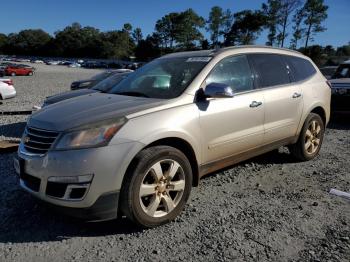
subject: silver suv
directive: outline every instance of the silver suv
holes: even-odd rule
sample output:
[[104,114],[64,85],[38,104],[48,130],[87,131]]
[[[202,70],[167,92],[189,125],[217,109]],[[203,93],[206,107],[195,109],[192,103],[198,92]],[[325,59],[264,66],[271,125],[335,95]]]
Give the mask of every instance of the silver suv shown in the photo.
[[191,187],[198,185],[201,176],[282,146],[289,146],[292,155],[303,161],[313,159],[319,152],[323,139],[325,127],[329,120],[331,90],[324,77],[310,59],[297,52],[281,49],[250,46],[204,51],[175,53],[154,60],[127,77],[114,87],[110,94],[96,93],[66,100],[49,106],[33,114],[28,121],[15,161],[15,167],[20,176],[20,184],[25,190],[65,212],[92,221],[111,219],[124,215],[143,227],[153,227],[167,222],[179,215],[190,195]]

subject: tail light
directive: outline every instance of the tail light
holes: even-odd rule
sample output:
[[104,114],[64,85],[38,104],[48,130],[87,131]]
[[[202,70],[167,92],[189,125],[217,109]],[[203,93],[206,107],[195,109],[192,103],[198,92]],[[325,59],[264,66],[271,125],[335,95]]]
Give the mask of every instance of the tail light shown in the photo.
[[332,88],[331,82],[327,80],[326,82],[330,89],[331,88]]
[[7,84],[8,85],[13,85],[13,81],[11,80],[2,80],[2,82]]

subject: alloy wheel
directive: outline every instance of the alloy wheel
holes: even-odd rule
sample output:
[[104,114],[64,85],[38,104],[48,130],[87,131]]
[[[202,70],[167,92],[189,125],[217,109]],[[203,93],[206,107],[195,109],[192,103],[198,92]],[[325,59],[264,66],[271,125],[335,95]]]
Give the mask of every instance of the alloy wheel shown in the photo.
[[319,123],[317,121],[313,120],[314,121],[311,121],[307,130],[306,129],[305,142],[305,150],[307,153],[308,154],[313,154],[317,151],[320,144],[321,138],[321,127]]
[[177,161],[170,159],[164,159],[166,160],[161,160],[152,165],[152,166],[145,174],[139,190],[139,199],[142,209],[148,216],[155,217],[161,217],[165,216],[175,209],[182,198],[185,188],[185,175],[182,167]]

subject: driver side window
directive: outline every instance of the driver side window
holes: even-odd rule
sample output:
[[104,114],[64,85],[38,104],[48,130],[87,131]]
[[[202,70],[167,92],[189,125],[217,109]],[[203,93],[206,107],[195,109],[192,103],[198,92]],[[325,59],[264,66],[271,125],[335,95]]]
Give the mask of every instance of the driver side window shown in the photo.
[[240,55],[238,56],[233,56],[225,58],[216,64],[213,70],[211,71],[206,80],[206,84],[215,83],[220,83],[228,85],[232,88],[235,93],[247,91],[254,89],[253,77],[246,55]]

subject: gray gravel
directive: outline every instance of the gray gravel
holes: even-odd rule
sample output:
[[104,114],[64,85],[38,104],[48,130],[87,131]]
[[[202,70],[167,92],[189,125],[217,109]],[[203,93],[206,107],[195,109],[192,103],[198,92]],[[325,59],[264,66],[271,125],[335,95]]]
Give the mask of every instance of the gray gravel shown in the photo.
[[[319,157],[310,162],[298,163],[291,159],[287,150],[283,148],[203,178],[199,188],[193,189],[191,200],[182,215],[173,222],[158,228],[147,230],[140,230],[125,219],[99,223],[86,223],[56,214],[20,189],[12,164],[13,154],[0,154],[0,261],[190,261],[350,261],[350,201],[329,194],[330,187],[350,192],[350,122],[339,118],[331,122],[327,130],[324,143]],[[32,100],[39,102],[47,95],[68,89],[70,81],[86,77],[94,72],[78,69],[50,72],[51,67],[31,78],[14,78],[18,92],[18,98],[7,102],[1,108],[32,105]],[[23,117],[1,117],[0,137],[19,137],[23,129]]]

